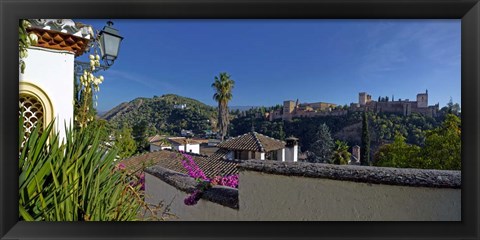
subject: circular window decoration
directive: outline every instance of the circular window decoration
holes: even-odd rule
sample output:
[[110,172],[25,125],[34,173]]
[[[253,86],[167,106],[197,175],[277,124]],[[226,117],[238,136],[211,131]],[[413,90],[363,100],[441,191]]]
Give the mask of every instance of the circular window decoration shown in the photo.
[[41,132],[43,128],[44,116],[44,109],[42,104],[39,99],[34,96],[27,94],[20,94],[19,101],[19,113],[23,118],[23,126],[25,134],[23,139],[26,140],[33,131],[36,126],[40,127],[39,132]]

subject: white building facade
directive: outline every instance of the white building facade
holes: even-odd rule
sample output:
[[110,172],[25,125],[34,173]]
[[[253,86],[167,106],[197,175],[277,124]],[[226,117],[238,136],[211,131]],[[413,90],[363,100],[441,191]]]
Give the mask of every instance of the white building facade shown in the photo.
[[73,21],[68,19],[30,19],[32,26],[26,31],[36,34],[38,38],[38,43],[28,49],[28,56],[22,59],[25,63],[26,68],[23,73],[19,70],[19,93],[20,97],[19,102],[20,109],[23,113],[26,130],[31,131],[33,126],[40,120],[44,128],[53,120],[55,120],[55,131],[59,132],[60,139],[65,139],[65,125],[73,127],[74,109],[74,58],[84,53],[92,36],[92,32],[90,26],[77,27]]

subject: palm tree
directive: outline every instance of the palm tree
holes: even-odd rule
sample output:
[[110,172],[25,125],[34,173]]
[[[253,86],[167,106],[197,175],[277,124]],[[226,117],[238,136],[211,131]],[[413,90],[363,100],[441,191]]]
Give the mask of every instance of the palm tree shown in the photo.
[[221,140],[223,141],[227,133],[229,121],[228,110],[228,102],[233,98],[232,91],[235,83],[226,72],[219,73],[219,76],[215,76],[215,79],[211,86],[216,90],[212,98],[218,102],[218,127],[220,131],[221,135]]
[[348,152],[348,148],[349,148],[346,142],[341,141],[337,140],[335,143],[336,146],[335,147],[333,151],[333,156],[332,156],[334,165],[335,164],[348,164],[348,160],[350,159],[352,153]]

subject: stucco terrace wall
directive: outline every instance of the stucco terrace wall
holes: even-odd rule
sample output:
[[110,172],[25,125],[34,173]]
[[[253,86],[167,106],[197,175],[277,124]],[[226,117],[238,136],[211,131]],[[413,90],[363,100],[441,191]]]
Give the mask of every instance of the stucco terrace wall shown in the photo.
[[192,178],[183,174],[179,173],[158,166],[155,166],[145,169],[145,188],[146,202],[153,204],[157,204],[163,200],[164,205],[169,206],[170,212],[176,216],[168,220],[199,221],[210,221],[233,220],[238,219],[238,190],[226,187],[214,187],[204,194],[202,199],[194,206],[188,206],[184,204],[184,200],[188,193],[193,192],[198,183]]
[[[283,162],[251,160],[239,165],[239,190],[224,188],[229,191],[222,191],[215,188],[207,192],[197,205],[187,206],[182,202],[188,191],[193,191],[195,182],[186,176],[163,174],[166,170],[155,166],[146,170],[146,193],[151,196],[148,201],[157,201],[161,199],[168,201],[173,199],[171,212],[179,217],[179,220],[302,220],[325,221],[461,221],[461,175],[459,171],[449,171],[385,168],[358,166],[319,164],[296,162]],[[189,186],[190,188],[182,187],[182,183]]]

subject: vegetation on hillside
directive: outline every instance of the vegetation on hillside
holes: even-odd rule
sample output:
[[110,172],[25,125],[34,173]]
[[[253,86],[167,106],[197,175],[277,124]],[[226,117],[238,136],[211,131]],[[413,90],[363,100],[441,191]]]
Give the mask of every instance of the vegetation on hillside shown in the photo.
[[132,128],[127,125],[123,125],[121,129],[116,131],[115,132],[114,136],[115,136],[114,144],[113,142],[114,149],[118,151],[118,157],[121,159],[127,158],[131,156],[135,153],[137,152],[137,144],[133,137],[132,136]]
[[[217,113],[213,107],[206,105],[196,100],[172,94],[167,94],[159,97],[155,96],[152,98],[137,98],[127,103],[123,103],[107,112],[102,118],[107,119],[114,129],[121,129],[122,125],[126,124],[134,128],[141,123],[147,128],[147,133],[151,134],[155,132],[172,135],[179,135],[182,129],[186,129],[191,130],[195,133],[203,133],[204,130],[212,129],[216,122]],[[179,106],[183,104],[187,107],[183,109]]]
[[405,167],[431,169],[436,169],[461,170],[461,123],[460,118],[452,114],[448,114],[445,120],[440,126],[426,132],[425,144],[422,148],[416,145],[406,143],[405,138],[399,133],[396,134],[394,142],[381,146],[375,155],[374,160],[375,166],[396,167]]
[[[343,141],[351,153],[351,147],[357,145],[361,146],[362,125],[363,112],[350,112],[345,116],[324,116],[309,118],[294,118],[291,122],[279,120],[270,121],[263,117],[265,112],[275,109],[275,106],[271,108],[260,108],[252,109],[243,113],[239,113],[235,114],[235,118],[231,121],[230,132],[233,137],[251,131],[253,125],[256,132],[284,140],[279,136],[294,136],[299,138],[299,144],[301,152],[307,153],[307,157],[317,147],[314,143],[318,140],[318,130],[322,124],[326,124],[330,130],[331,135],[334,141],[338,140]],[[375,161],[374,156],[381,147],[395,142],[399,143],[401,136],[403,142],[410,146],[415,146],[419,148],[430,148],[429,152],[435,152],[435,149],[450,149],[445,146],[441,147],[441,139],[432,143],[433,136],[440,138],[449,131],[438,132],[438,127],[443,125],[450,114],[457,117],[460,123],[460,109],[458,104],[449,103],[440,110],[437,117],[430,117],[419,114],[413,113],[407,116],[397,114],[385,113],[375,113],[371,112],[367,113],[370,144],[370,164]],[[460,139],[458,135],[457,138],[450,138],[452,145],[459,149]],[[455,159],[460,159],[460,151],[450,151],[455,153]],[[344,161],[340,161],[337,154],[337,158],[332,160],[339,163]],[[460,162],[446,159],[442,162]],[[449,164],[450,168],[455,168],[454,164]],[[398,146],[401,150],[404,146]],[[438,155],[437,159],[442,159]],[[405,159],[404,155],[401,159]],[[429,140],[426,139],[430,136]]]

